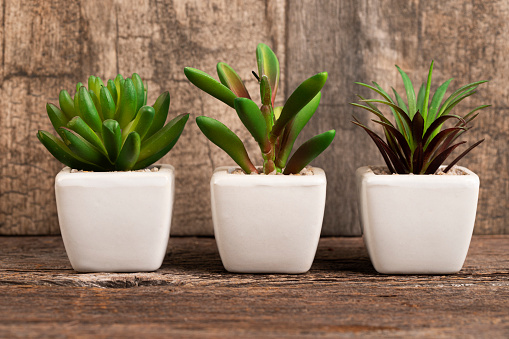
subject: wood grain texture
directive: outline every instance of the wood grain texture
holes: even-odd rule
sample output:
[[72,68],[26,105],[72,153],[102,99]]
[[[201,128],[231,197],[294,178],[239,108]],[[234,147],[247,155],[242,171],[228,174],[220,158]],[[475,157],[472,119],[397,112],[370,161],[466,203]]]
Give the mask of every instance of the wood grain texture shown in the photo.
[[331,147],[314,163],[328,171],[328,194],[323,234],[360,235],[355,197],[354,170],[363,165],[384,163],[373,143],[363,131],[350,123],[352,113],[372,127],[378,129],[367,112],[351,107],[347,103],[357,101],[356,93],[372,97],[371,93],[355,85],[354,81],[368,82],[375,81],[388,91],[392,85],[400,93],[404,93],[402,82],[394,65],[398,65],[409,74],[415,85],[424,82],[431,59],[435,61],[433,89],[450,77],[455,78],[450,88],[458,88],[465,84],[480,80],[490,80],[453,112],[464,115],[477,105],[488,104],[494,105],[484,111],[475,122],[475,128],[463,137],[469,144],[486,137],[486,142],[459,163],[468,167],[481,177],[481,186],[475,234],[508,234],[509,206],[509,117],[507,110],[508,89],[505,85],[509,76],[508,64],[505,57],[509,47],[500,36],[509,29],[509,7],[505,1],[478,1],[466,2],[459,0],[437,1],[317,1],[288,1],[287,16],[287,59],[286,87],[288,91],[296,87],[306,75],[325,70],[329,72],[329,79],[323,91],[322,102],[318,112],[300,137],[301,141],[331,128],[337,128],[337,136]]
[[0,237],[0,337],[43,337],[92,336],[101,338],[114,337],[129,337],[242,338],[276,337],[281,338],[351,337],[376,338],[467,338],[482,337],[503,338],[509,336],[509,236],[475,236],[463,269],[458,274],[442,276],[409,275],[405,276],[378,275],[372,268],[360,238],[321,238],[315,262],[308,273],[299,275],[231,274],[223,270],[214,240],[210,238],[170,238],[170,251],[161,269],[151,273],[114,274],[77,274],[70,267],[60,237]]
[[54,177],[62,166],[47,153],[35,136],[37,129],[52,130],[44,109],[46,102],[56,102],[60,88],[72,89],[77,81],[84,82],[91,73],[110,79],[118,73],[127,74],[138,72],[149,84],[149,103],[153,103],[159,93],[168,90],[171,95],[170,116],[190,112],[191,118],[178,144],[161,162],[172,164],[178,170],[172,235],[212,235],[209,189],[209,180],[214,166],[233,165],[232,160],[199,132],[193,118],[206,115],[220,120],[238,133],[255,160],[259,164],[258,148],[232,109],[205,94],[187,82],[183,72],[184,66],[192,66],[214,74],[217,61],[225,61],[238,71],[254,97],[258,98],[257,84],[250,73],[255,67],[255,50],[257,42],[266,42],[276,51],[282,67],[279,105],[301,81],[317,72],[328,71],[329,75],[318,112],[305,129],[297,144],[316,134],[335,128],[338,133],[332,146],[313,163],[326,170],[329,181],[323,235],[360,235],[353,173],[358,166],[383,162],[373,144],[364,132],[350,123],[352,113],[375,128],[367,113],[352,108],[348,103],[356,100],[355,93],[368,94],[353,81],[376,81],[387,89],[392,86],[402,92],[402,84],[394,64],[401,66],[417,84],[424,79],[430,60],[435,59],[434,86],[453,76],[455,87],[481,79],[491,80],[457,109],[458,113],[481,104],[493,104],[477,120],[475,127],[464,139],[471,143],[483,137],[487,141],[461,162],[481,176],[481,188],[475,234],[509,234],[509,124],[507,82],[509,75],[509,64],[505,61],[509,48],[503,36],[509,29],[509,4],[501,0],[464,2],[460,0],[430,1],[415,0],[404,2],[393,0],[292,1],[278,0],[235,1],[219,0],[207,1],[187,0],[65,1],[61,0],[31,1],[0,0],[0,41],[2,63],[0,77],[0,234],[55,234],[59,232],[54,199]]

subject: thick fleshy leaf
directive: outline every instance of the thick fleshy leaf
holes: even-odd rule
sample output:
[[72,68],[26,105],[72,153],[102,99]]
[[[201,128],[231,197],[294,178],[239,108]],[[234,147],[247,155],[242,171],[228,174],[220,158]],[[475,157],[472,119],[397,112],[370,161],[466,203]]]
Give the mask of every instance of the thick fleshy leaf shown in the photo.
[[59,102],[60,108],[67,118],[69,120],[71,119],[76,115],[74,107],[74,101],[66,90],[61,90],[59,94]]
[[252,172],[258,173],[257,169],[252,163],[242,142],[234,132],[233,132],[222,123],[214,119],[203,116],[201,116],[196,119],[197,124],[200,129],[209,140],[222,149],[248,174]]
[[261,111],[258,107],[256,103],[249,99],[245,98],[236,98],[235,101],[235,109],[240,119],[246,128],[257,142],[260,146],[263,152],[269,152],[271,146],[268,139],[266,123]]
[[154,108],[150,106],[142,106],[138,112],[135,119],[130,123],[126,127],[122,132],[123,140],[133,131],[137,132],[142,141],[150,127],[152,123],[154,118],[155,112]]
[[144,107],[144,99],[145,95],[144,86],[143,82],[141,78],[137,73],[133,73],[132,77],[132,81],[135,89],[137,99],[136,100],[136,113],[143,105]]
[[407,96],[408,108],[408,113],[411,119],[413,117],[417,110],[416,105],[416,99],[413,85],[407,74],[396,65],[396,67],[398,70],[402,78]]
[[77,116],[70,120],[67,127],[77,133],[105,155],[107,155],[107,151],[101,140],[95,132],[84,122],[82,118]]
[[140,154],[140,146],[141,140],[139,135],[135,132],[131,132],[127,137],[123,145],[121,150],[115,163],[115,169],[121,171],[127,171],[132,169],[136,163]]
[[55,105],[48,103],[46,106],[47,113],[50,120],[56,132],[63,138],[63,133],[60,127],[64,127],[67,126],[68,121],[69,121],[65,114],[57,107]]
[[251,99],[251,98],[243,82],[236,72],[228,64],[221,62],[217,64],[217,70],[218,76],[222,84],[227,87],[238,97],[248,98]]
[[261,43],[257,45],[256,53],[259,75],[261,78],[264,74],[267,76],[270,84],[272,95],[272,105],[273,107],[278,87],[280,72],[279,61],[274,53],[266,44]]
[[118,97],[118,92],[114,81],[110,79],[107,83],[107,87],[109,91],[115,105],[117,105]]
[[80,170],[99,171],[104,170],[104,169],[93,164],[88,163],[74,154],[72,152],[62,141],[51,134],[45,131],[38,131],[37,136],[40,141],[53,156],[59,161],[63,164],[71,168]]
[[274,107],[273,111],[274,115],[274,119],[276,120],[279,119],[280,116],[283,108],[282,106],[276,106],[278,107]]
[[[189,114],[181,114],[176,117],[169,122],[161,129],[149,138],[146,138],[143,143],[140,151],[140,155],[138,161],[144,160],[158,153],[168,145],[172,143],[182,132],[189,117]],[[165,154],[170,151],[170,147]],[[160,160],[157,159],[153,161]],[[145,165],[147,166],[151,164]]]
[[156,100],[152,107],[154,108],[155,112],[154,118],[152,123],[150,127],[144,138],[148,138],[154,134],[161,129],[164,125],[166,121],[168,115],[170,103],[170,94],[166,91],[159,96]]
[[114,119],[115,113],[115,103],[114,98],[113,98],[109,89],[105,87],[102,87],[100,91],[100,98],[102,115],[104,120],[113,119]]
[[115,116],[115,120],[119,122],[121,129],[125,128],[134,118],[137,112],[136,110],[137,106],[137,97],[136,90],[134,86],[133,82],[130,78],[126,78],[123,85],[121,85],[121,92],[119,102]]
[[284,174],[294,174],[298,173],[306,166],[325,150],[332,142],[335,136],[335,130],[331,130],[324,133],[317,135],[310,139],[300,146],[292,156],[288,162],[287,166],[285,167]]
[[272,105],[271,98],[272,98],[271,93],[271,89],[268,77],[264,75],[260,77],[260,93],[261,101],[263,105]]
[[103,138],[104,144],[108,154],[109,159],[113,163],[115,162],[122,146],[122,138],[120,126],[117,121],[112,119],[108,119],[103,122]]
[[445,174],[446,173],[458,162],[465,156],[473,149],[483,142],[486,139],[483,139],[478,141],[472,145],[466,150],[463,152],[450,163],[444,170]]
[[315,75],[309,78],[299,85],[295,91],[290,95],[283,108],[280,117],[275,123],[271,133],[276,137],[280,136],[287,123],[296,115],[300,112],[301,109],[315,97],[325,84],[328,75],[326,71]]
[[79,89],[79,108],[81,117],[87,124],[90,127],[96,132],[101,133],[102,126],[102,122],[95,105],[93,100],[90,95],[87,89],[84,86]]
[[103,154],[98,150],[90,143],[83,138],[75,132],[69,129],[62,127],[65,137],[64,141],[71,151],[79,157],[86,161],[107,169],[111,167],[111,165],[109,161],[104,154]]
[[[101,120],[102,122],[103,120],[102,111],[99,99],[95,94],[93,91],[89,90],[90,98],[91,96],[92,100]],[[97,77],[96,79],[98,79]]]
[[303,107],[299,113],[288,123],[283,134],[280,148],[276,156],[276,165],[280,168],[284,168],[291,152],[294,144],[299,134],[314,114],[320,102],[321,96],[321,92],[319,92],[307,105]]
[[216,80],[206,73],[200,70],[189,67],[187,67],[183,70],[186,76],[190,82],[200,89],[214,97],[222,101],[233,108],[234,108],[234,101],[237,96],[227,87]]

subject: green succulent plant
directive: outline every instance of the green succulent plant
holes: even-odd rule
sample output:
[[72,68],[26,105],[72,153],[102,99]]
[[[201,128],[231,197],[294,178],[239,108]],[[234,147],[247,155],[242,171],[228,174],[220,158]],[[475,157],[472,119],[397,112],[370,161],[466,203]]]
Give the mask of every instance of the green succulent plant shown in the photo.
[[[470,129],[469,123],[477,117],[480,110],[491,105],[480,105],[462,117],[451,113],[452,109],[464,99],[474,94],[478,86],[488,81],[477,81],[461,87],[455,91],[443,102],[444,97],[452,78],[446,81],[437,88],[430,102],[430,93],[433,64],[432,60],[428,73],[427,82],[423,83],[416,98],[414,88],[407,74],[396,66],[402,78],[406,92],[407,102],[392,88],[394,99],[389,96],[377,83],[373,81],[373,86],[359,82],[355,83],[368,88],[380,95],[384,99],[366,99],[359,95],[358,96],[365,105],[354,103],[350,104],[364,109],[374,114],[378,119],[371,120],[383,127],[385,139],[363,124],[356,117],[352,122],[365,130],[375,143],[383,157],[388,168],[391,173],[406,174],[434,174],[456,148],[466,142],[455,142],[461,135]],[[484,141],[484,139],[475,142],[445,167],[444,172],[448,172],[456,163],[474,148]],[[374,105],[381,104],[389,107],[394,117],[395,125]],[[443,124],[452,122],[452,126],[442,129]]]
[[54,128],[60,138],[46,131],[38,131],[37,135],[40,141],[57,160],[74,169],[93,171],[121,171],[142,169],[152,164],[168,153],[178,141],[190,114],[182,114],[165,124],[168,115],[170,96],[168,92],[162,93],[151,107],[147,105],[147,88],[138,74],[134,73],[131,78],[123,78],[120,74],[113,80],[108,80],[106,86],[99,77],[90,76],[88,80],[88,89],[81,83],[76,84],[76,93],[73,99],[65,89],[59,93],[59,107],[50,103],[46,104],[47,113]]
[[[299,172],[329,146],[335,135],[334,129],[318,135],[301,145],[288,161],[288,159],[298,135],[315,112],[319,104],[321,96],[321,90],[327,79],[327,72],[316,74],[300,84],[287,100],[283,107],[274,107],[280,75],[279,61],[273,51],[266,44],[258,44],[256,51],[258,74],[252,72],[259,82],[261,101],[260,107],[253,101],[242,80],[230,66],[221,62],[217,64],[217,71],[220,82],[202,71],[188,67],[184,68],[186,77],[197,87],[235,109],[241,121],[259,145],[263,159],[263,173],[267,174],[276,171],[285,174],[293,174]],[[199,127],[208,139],[225,151],[246,173],[259,172],[250,159],[245,147],[239,137],[221,122],[205,116],[199,116],[196,120]]]

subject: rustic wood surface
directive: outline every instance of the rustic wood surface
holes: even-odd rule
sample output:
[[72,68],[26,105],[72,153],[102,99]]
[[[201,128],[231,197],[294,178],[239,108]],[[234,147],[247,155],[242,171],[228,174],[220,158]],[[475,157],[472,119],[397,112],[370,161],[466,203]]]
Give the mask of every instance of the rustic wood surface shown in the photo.
[[114,274],[78,274],[70,267],[60,237],[0,237],[0,337],[65,337],[69,336],[120,337],[190,337],[200,338],[323,337],[406,338],[507,338],[509,334],[509,236],[475,236],[463,269],[458,274],[442,276],[411,275],[407,276],[378,275],[372,267],[360,238],[321,238],[314,265],[308,273],[299,275],[230,274],[223,269],[213,238],[171,238],[169,252],[160,270],[150,273]]
[[149,83],[149,103],[162,91],[168,90],[172,97],[170,116],[189,111],[191,118],[179,143],[161,162],[174,164],[177,171],[176,202],[172,235],[212,235],[209,190],[209,180],[214,166],[233,164],[226,154],[206,140],[200,133],[194,121],[195,117],[204,114],[221,120],[241,136],[251,154],[256,154],[257,147],[232,110],[201,92],[188,83],[183,74],[184,66],[192,66],[214,74],[217,61],[225,61],[235,68],[246,81],[251,93],[257,96],[256,83],[250,73],[255,65],[254,51],[258,42],[268,43],[279,56],[282,69],[279,103],[304,79],[317,71],[329,71],[329,79],[324,89],[320,108],[298,142],[334,127],[338,132],[335,142],[314,164],[326,170],[329,184],[323,235],[359,235],[353,173],[358,166],[382,162],[374,146],[365,133],[350,123],[352,112],[369,124],[368,112],[355,111],[348,103],[356,100],[355,93],[367,94],[354,85],[354,81],[376,81],[386,88],[403,89],[394,64],[401,66],[416,83],[423,81],[431,58],[435,60],[434,85],[454,76],[454,87],[482,79],[491,80],[459,108],[466,109],[482,104],[493,104],[477,119],[476,128],[465,138],[470,142],[486,137],[486,142],[461,162],[481,176],[481,189],[475,234],[509,234],[509,119],[508,108],[509,44],[504,37],[509,29],[509,3],[503,0],[445,1],[304,0],[206,1],[187,0],[65,1],[0,0],[0,43],[2,63],[0,69],[0,234],[57,234],[58,230],[53,186],[54,176],[62,166],[48,154],[35,136],[38,129],[51,130],[44,108],[46,102],[56,102],[60,88],[72,89],[77,81],[85,82],[90,73],[106,77],[137,72]]

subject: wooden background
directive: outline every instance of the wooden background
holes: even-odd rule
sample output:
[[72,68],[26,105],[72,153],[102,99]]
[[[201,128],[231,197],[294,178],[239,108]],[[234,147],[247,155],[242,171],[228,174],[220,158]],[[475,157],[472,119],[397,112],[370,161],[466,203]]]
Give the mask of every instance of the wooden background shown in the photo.
[[466,139],[471,143],[484,137],[487,141],[460,163],[469,167],[481,176],[481,188],[475,234],[509,234],[509,228],[509,92],[509,42],[509,3],[504,0],[448,1],[304,0],[234,1],[230,0],[88,1],[47,0],[39,1],[0,0],[0,41],[1,47],[0,92],[0,234],[55,234],[59,232],[54,199],[54,177],[62,166],[50,156],[36,138],[37,129],[51,130],[45,111],[45,102],[56,102],[60,88],[71,90],[78,81],[85,82],[90,74],[112,79],[118,73],[126,75],[137,71],[148,83],[150,104],[161,91],[168,90],[172,96],[170,116],[189,111],[192,117],[176,147],[162,160],[177,168],[177,189],[172,235],[211,235],[212,226],[209,202],[209,180],[213,167],[233,163],[226,155],[201,135],[194,121],[195,116],[206,115],[221,120],[245,140],[251,153],[258,149],[244,129],[233,110],[201,92],[188,83],[183,73],[184,66],[191,66],[214,74],[217,61],[227,62],[245,79],[252,93],[256,93],[256,83],[249,73],[256,68],[255,49],[258,41],[269,44],[279,57],[282,73],[280,104],[301,81],[319,71],[329,71],[329,79],[324,89],[319,111],[304,131],[300,141],[332,128],[338,131],[332,146],[313,164],[325,168],[328,178],[328,193],[323,235],[359,235],[353,174],[356,167],[381,163],[381,158],[365,133],[350,123],[352,112],[366,122],[370,121],[367,112],[355,111],[347,104],[355,100],[355,93],[368,94],[355,85],[354,81],[376,81],[388,90],[392,86],[402,91],[402,84],[394,65],[402,67],[416,84],[424,80],[431,59],[435,59],[434,88],[449,77],[455,77],[454,88],[481,79],[491,80],[477,94],[467,100],[457,113],[482,104],[493,104],[479,118]]

